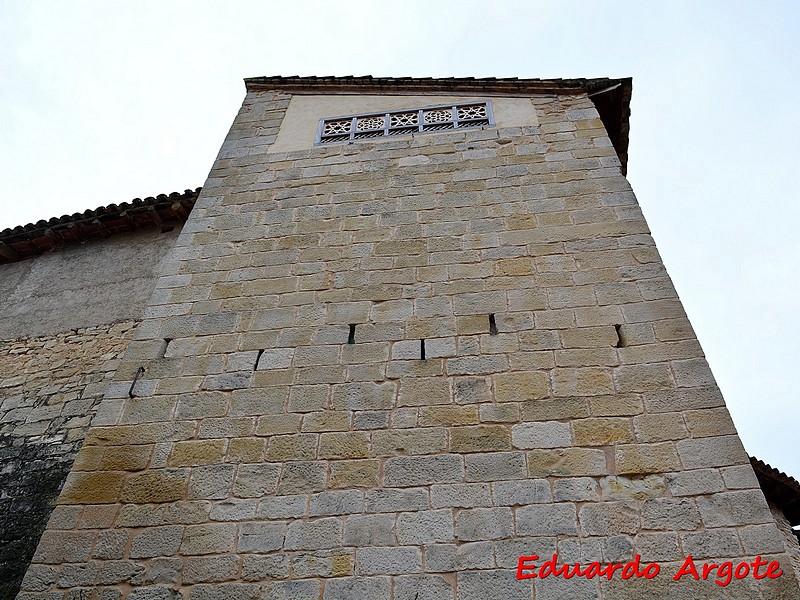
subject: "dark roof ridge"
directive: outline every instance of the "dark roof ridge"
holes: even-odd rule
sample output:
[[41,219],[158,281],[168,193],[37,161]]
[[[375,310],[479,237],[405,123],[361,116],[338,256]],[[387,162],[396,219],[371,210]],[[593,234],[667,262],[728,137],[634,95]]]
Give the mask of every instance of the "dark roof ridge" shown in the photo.
[[775,468],[756,457],[750,456],[750,461],[765,497],[780,508],[792,526],[800,524],[800,482],[793,477]]
[[83,243],[95,239],[103,239],[115,234],[154,225],[166,229],[178,222],[185,222],[202,188],[192,190],[188,189],[181,193],[160,194],[154,197],[138,198],[118,204],[111,204],[94,209],[39,221],[0,231],[0,263],[15,262],[55,250],[72,243]]
[[631,83],[632,78],[526,78],[510,77],[502,78],[488,77],[484,78],[466,77],[377,77],[368,75],[362,76],[285,76],[277,75],[245,78],[245,85],[249,92],[266,88],[341,87],[345,88],[384,87],[394,88],[400,91],[415,91],[421,88],[426,88],[436,91],[444,91],[454,88],[466,88],[472,91],[478,88],[497,92],[528,91],[542,93],[549,90],[553,93],[568,93],[577,91],[594,92],[613,85]]

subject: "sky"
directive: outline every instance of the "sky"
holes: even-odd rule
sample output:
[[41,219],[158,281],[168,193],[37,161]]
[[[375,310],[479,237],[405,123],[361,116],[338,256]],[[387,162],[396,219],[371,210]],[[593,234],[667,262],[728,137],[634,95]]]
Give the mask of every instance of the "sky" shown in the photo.
[[426,1],[246,2],[0,0],[0,230],[47,218],[202,185],[244,96],[243,78],[266,75],[352,75],[442,77],[634,77],[628,175],[660,251],[724,395],[747,451],[800,479],[797,445],[800,396],[800,312],[797,308],[800,285],[800,205],[793,179],[800,165],[800,2],[691,1]]

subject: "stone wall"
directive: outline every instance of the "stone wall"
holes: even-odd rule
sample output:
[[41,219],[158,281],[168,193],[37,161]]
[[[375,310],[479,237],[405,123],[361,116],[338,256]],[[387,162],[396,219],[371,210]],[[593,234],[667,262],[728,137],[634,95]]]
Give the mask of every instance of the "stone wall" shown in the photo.
[[780,532],[786,548],[786,551],[790,558],[791,562],[796,574],[800,579],[800,544],[797,537],[794,533],[791,525],[781,509],[771,502],[767,503]]
[[[796,598],[797,586],[784,546],[719,392],[592,103],[586,96],[534,96],[538,124],[270,153],[290,95],[251,91],[225,143],[87,436],[28,572],[19,598],[236,598],[372,600],[611,598]],[[673,574],[688,553],[700,560],[763,556],[784,562],[784,577],[760,581],[736,580],[724,589],[710,581],[672,583],[666,574],[655,580],[515,580],[518,556],[558,552],[562,561],[625,561],[638,554]],[[130,384],[141,367],[147,369],[129,399]]]
[[70,245],[35,258],[0,265],[0,355],[0,598],[14,598],[61,489],[99,403],[140,318],[167,255],[180,231],[180,224],[173,231],[162,233],[156,226],[81,244]]
[[56,499],[105,390],[133,333],[134,321],[84,328],[46,337],[0,341],[0,455],[0,598],[14,598],[55,503]]

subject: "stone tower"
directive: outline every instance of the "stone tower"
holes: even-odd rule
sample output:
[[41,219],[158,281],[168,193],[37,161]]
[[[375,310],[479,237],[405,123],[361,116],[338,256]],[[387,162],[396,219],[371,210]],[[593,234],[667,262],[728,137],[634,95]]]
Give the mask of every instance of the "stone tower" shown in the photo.
[[[631,80],[554,80],[307,78],[249,78],[246,98],[156,285],[143,317],[99,408],[28,571],[20,598],[422,600],[681,598],[797,598],[800,594],[782,542],[720,394],[624,175]],[[657,562],[663,572],[655,578],[516,578],[519,556],[556,554],[563,563]],[[756,555],[785,564],[782,577],[734,579],[728,586],[672,576],[689,554],[699,562],[752,561]]]

